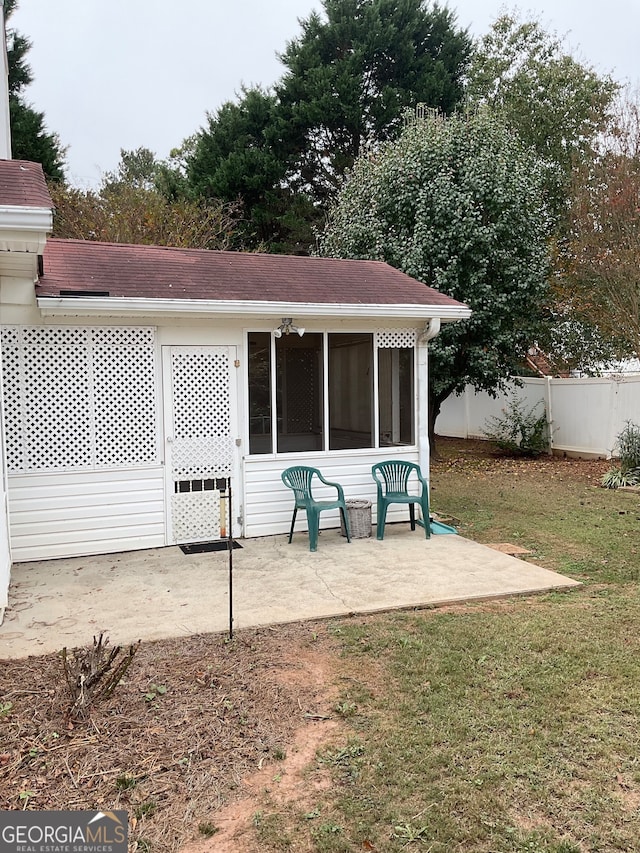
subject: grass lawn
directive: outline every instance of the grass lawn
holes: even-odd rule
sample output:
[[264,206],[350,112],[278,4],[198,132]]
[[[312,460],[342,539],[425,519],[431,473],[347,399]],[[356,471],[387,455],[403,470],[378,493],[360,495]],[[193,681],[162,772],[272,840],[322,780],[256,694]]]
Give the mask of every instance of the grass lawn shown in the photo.
[[341,696],[336,708],[344,719],[341,740],[319,754],[317,767],[331,772],[333,783],[303,814],[294,808],[256,817],[256,824],[264,849],[326,852],[423,850],[438,853],[456,851],[566,853],[582,851],[638,851],[640,847],[640,598],[638,591],[640,494],[600,489],[598,483],[606,464],[563,460],[518,461],[493,457],[472,443],[444,442],[443,457],[431,470],[434,509],[455,519],[462,533],[483,542],[515,542],[533,551],[530,558],[585,582],[578,591],[413,613],[393,614],[332,623],[330,630],[339,643]]

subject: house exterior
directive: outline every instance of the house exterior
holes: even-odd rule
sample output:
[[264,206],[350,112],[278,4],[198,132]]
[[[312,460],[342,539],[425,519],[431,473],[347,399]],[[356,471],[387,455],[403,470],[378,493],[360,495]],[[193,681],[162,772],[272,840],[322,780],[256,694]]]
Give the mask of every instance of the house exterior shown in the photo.
[[[0,326],[9,318],[10,304],[19,309],[21,299],[33,300],[32,289],[38,275],[38,267],[52,223],[51,202],[40,167],[34,164],[0,159]],[[2,362],[0,358],[0,623],[7,603],[11,563],[9,523],[9,489],[6,459],[7,435],[4,419]],[[8,115],[0,123],[0,154],[8,157]],[[5,114],[0,108],[0,118]]]
[[[381,262],[160,248],[45,238],[51,223],[50,203],[41,171],[36,165],[0,160],[0,306],[5,482],[10,550],[14,562],[103,553],[217,539],[224,536],[253,537],[289,531],[293,498],[280,479],[281,470],[296,463],[317,466],[328,479],[342,482],[347,497],[375,498],[371,465],[388,457],[411,460],[428,470],[427,411],[428,341],[444,323],[469,317],[470,309]],[[232,519],[228,518],[224,498],[230,482],[233,490]],[[338,526],[338,517],[323,513],[323,525]]]

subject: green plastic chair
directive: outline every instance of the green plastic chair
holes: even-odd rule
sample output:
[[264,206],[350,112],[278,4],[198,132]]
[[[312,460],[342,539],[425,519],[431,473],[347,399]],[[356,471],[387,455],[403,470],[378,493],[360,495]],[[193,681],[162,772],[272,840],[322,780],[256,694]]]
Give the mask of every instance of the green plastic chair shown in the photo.
[[[347,542],[351,541],[348,515],[346,511],[346,507],[343,489],[339,484],[327,481],[316,468],[303,466],[294,466],[285,470],[281,475],[284,484],[294,492],[295,503],[288,543],[291,544],[298,509],[306,510],[310,545],[310,551],[316,551],[317,547],[319,528],[319,516],[322,511],[339,508],[346,533]],[[313,498],[312,491],[312,485],[314,477],[327,486],[337,489],[337,498],[332,501],[318,501]]]
[[[416,523],[424,527],[426,539],[431,536],[428,484],[418,465],[410,462],[395,460],[390,460],[378,463],[372,466],[372,474],[377,484],[377,540],[383,540],[387,511],[390,504],[397,503],[409,504],[409,510],[411,530],[415,530]],[[414,473],[421,488],[420,495],[413,495],[408,493],[408,483]],[[422,519],[416,519],[415,512],[416,503],[420,506],[422,511]]]

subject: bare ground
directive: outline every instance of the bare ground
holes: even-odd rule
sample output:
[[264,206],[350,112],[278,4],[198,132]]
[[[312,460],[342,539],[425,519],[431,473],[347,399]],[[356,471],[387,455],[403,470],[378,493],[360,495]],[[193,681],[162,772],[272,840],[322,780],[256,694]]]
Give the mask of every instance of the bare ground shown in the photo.
[[231,643],[218,634],[141,644],[128,673],[109,699],[98,702],[84,721],[69,718],[70,699],[59,654],[4,662],[0,676],[0,809],[125,809],[130,816],[130,849],[199,852],[210,850],[244,853],[255,850],[252,819],[265,797],[289,801],[324,783],[321,769],[301,787],[301,774],[313,760],[319,745],[330,739],[339,724],[333,713],[334,645],[327,624],[318,623],[239,632]]

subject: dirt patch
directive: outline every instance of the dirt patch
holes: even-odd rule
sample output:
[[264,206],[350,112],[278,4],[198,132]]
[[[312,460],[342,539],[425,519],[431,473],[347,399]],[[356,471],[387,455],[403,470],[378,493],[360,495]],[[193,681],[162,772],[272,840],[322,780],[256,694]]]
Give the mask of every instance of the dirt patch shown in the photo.
[[315,758],[317,751],[331,739],[340,728],[339,722],[333,719],[327,719],[308,722],[294,733],[292,741],[288,744],[286,757],[276,765],[270,764],[242,780],[240,797],[216,811],[211,820],[214,833],[210,839],[192,841],[182,848],[181,853],[259,853],[264,849],[256,838],[255,825],[256,816],[266,811],[280,811],[291,805],[302,812],[309,810],[317,795],[331,786],[331,781],[328,772],[318,767]]
[[512,556],[520,556],[531,555],[532,551],[517,545],[509,543],[487,543],[487,547]]
[[248,851],[252,817],[267,795],[287,800],[298,796],[300,778],[319,746],[339,724],[333,718],[335,649],[328,626],[322,623],[238,632],[231,644],[218,634],[142,644],[129,671],[110,699],[95,707],[85,722],[68,718],[69,703],[58,654],[4,662],[0,676],[0,809],[126,809],[130,819],[130,849],[176,851],[214,831],[210,842],[187,846],[186,850]]

